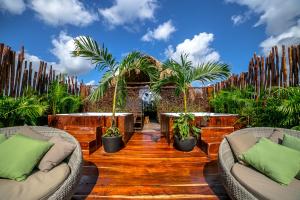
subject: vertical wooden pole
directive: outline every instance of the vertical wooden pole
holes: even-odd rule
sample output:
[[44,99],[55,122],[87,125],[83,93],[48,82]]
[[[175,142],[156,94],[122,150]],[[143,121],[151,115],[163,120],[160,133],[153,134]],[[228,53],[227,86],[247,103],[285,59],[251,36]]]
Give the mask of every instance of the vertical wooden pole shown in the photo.
[[294,86],[293,81],[293,70],[292,55],[292,47],[288,47],[288,51],[289,67],[289,86]]
[[275,85],[278,86],[279,86],[279,60],[278,49],[276,45],[274,49],[275,49]]
[[32,87],[32,73],[33,71],[32,66],[32,62],[30,62],[29,65],[29,71],[28,82],[28,86],[31,87]]
[[287,87],[288,86],[287,75],[287,71],[286,60],[286,56],[285,47],[286,46],[282,45],[282,60],[281,64],[282,70],[283,87]]

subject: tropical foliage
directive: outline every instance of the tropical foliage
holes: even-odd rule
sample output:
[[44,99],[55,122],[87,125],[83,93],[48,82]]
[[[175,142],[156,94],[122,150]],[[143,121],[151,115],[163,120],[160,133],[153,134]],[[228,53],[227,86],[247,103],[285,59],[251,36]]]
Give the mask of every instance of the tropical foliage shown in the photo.
[[181,113],[178,118],[177,117],[174,121],[174,131],[180,134],[176,134],[178,135],[180,140],[183,140],[191,136],[199,137],[198,136],[200,132],[200,129],[191,124],[194,121],[195,117],[193,114],[189,113],[184,113],[186,114]]
[[67,86],[64,84],[57,82],[59,81],[55,81],[50,85],[49,90],[49,92],[47,96],[47,100],[49,105],[50,112],[54,115],[58,113],[70,113],[75,112],[79,110],[82,104],[82,102],[80,96],[73,95],[69,95],[67,90]]
[[235,88],[226,89],[222,90],[211,99],[210,103],[214,109],[215,112],[228,113],[233,113],[241,115],[240,122],[247,126],[263,126],[278,127],[291,128],[300,125],[300,87],[278,88],[274,88],[269,92],[261,94],[258,98],[254,98],[254,89],[250,87],[242,90]]
[[154,67],[146,57],[146,56],[139,52],[135,51],[130,53],[126,56],[119,62],[117,61],[104,45],[99,46],[97,42],[90,37],[83,36],[75,39],[75,43],[76,49],[72,52],[73,56],[78,56],[86,58],[91,60],[92,64],[94,64],[99,71],[104,72],[104,74],[97,89],[89,96],[90,100],[95,101],[99,100],[102,98],[109,87],[114,87],[113,101],[112,108],[112,125],[107,131],[106,136],[119,135],[119,131],[116,126],[115,114],[116,112],[116,106],[124,106],[127,93],[126,88],[126,76],[133,71],[143,72],[148,75],[151,81],[157,78],[158,75],[156,67]]
[[82,103],[80,96],[70,95],[67,92],[67,88],[63,83],[54,82],[50,85],[48,94],[40,95],[38,96],[33,90],[29,88],[24,92],[23,96],[15,98],[0,95],[0,127],[20,125],[28,124],[29,125],[44,125],[41,119],[46,118],[47,114],[51,114],[77,112],[80,110]]
[[[192,82],[197,81],[203,84],[214,81],[218,79],[223,79],[227,78],[230,74],[230,70],[228,65],[222,63],[216,62],[211,62],[199,64],[198,66],[194,66],[192,62],[188,58],[188,54],[182,54],[179,61],[173,60],[175,59],[170,59],[163,63],[162,68],[162,72],[163,76],[159,80],[155,82],[152,88],[155,92],[159,93],[162,86],[170,84],[175,85],[175,92],[178,97],[181,93],[183,96],[183,102],[184,112],[186,116],[181,116],[181,120],[178,123],[183,123],[183,130],[187,130],[187,124],[190,124],[190,114],[187,114],[187,106],[188,108],[187,102],[188,88],[191,86]],[[186,132],[183,133],[180,138],[183,139],[187,138]],[[188,126],[193,130],[194,130],[193,126]],[[177,132],[177,134],[181,134],[181,132]]]
[[22,125],[26,124],[31,125],[36,125],[38,121],[39,117],[41,117],[47,110],[48,106],[39,97],[35,96],[26,97],[26,96],[15,99],[16,98],[1,96],[0,99],[0,127],[12,126],[17,125]]

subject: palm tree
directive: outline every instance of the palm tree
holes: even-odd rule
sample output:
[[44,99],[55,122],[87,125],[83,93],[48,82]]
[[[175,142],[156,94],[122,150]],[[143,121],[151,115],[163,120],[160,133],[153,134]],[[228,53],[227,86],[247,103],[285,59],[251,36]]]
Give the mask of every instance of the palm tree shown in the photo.
[[130,53],[126,56],[118,63],[113,56],[104,45],[99,46],[97,42],[90,37],[86,36],[83,36],[75,39],[75,50],[72,52],[73,56],[78,56],[86,58],[91,60],[92,64],[94,64],[99,71],[103,71],[105,72],[101,80],[99,85],[95,91],[90,95],[89,100],[96,101],[102,98],[109,87],[114,86],[113,100],[112,107],[112,125],[107,131],[105,135],[108,136],[119,136],[119,131],[116,125],[116,121],[115,116],[117,103],[120,105],[124,105],[125,97],[127,93],[126,88],[126,75],[133,71],[146,73],[149,77],[151,81],[158,77],[158,71],[155,66],[152,65],[149,59],[143,54],[139,52],[135,51]]
[[198,81],[202,83],[210,82],[214,81],[218,79],[223,79],[227,78],[230,74],[230,70],[228,65],[217,62],[213,62],[203,63],[197,66],[193,66],[192,62],[188,60],[188,54],[182,54],[181,53],[179,63],[173,59],[168,60],[162,65],[163,71],[162,70],[163,77],[153,85],[154,91],[159,92],[161,87],[168,84],[174,84],[176,88],[175,89],[176,94],[178,95],[182,93],[184,102],[184,113],[187,113],[187,95],[188,89],[193,81]]
[[193,81],[199,81],[203,84],[210,81],[227,78],[230,74],[230,70],[228,65],[216,62],[203,63],[197,66],[193,66],[192,62],[188,60],[188,54],[181,54],[179,62],[173,59],[167,60],[162,66],[163,70],[161,79],[156,82],[153,86],[154,92],[159,92],[160,88],[165,85],[170,84],[175,85],[175,91],[177,95],[183,94],[184,114],[181,113],[178,118],[174,120],[174,133],[175,131],[174,144],[173,142],[175,148],[182,151],[191,151],[196,144],[195,136],[197,138],[200,131],[192,122],[194,121],[194,115],[190,113],[187,113],[187,97],[188,89]]

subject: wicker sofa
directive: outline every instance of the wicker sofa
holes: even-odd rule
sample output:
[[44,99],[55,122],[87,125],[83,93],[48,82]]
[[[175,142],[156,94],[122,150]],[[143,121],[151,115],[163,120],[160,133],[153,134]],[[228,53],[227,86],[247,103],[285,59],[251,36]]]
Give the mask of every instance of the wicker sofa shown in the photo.
[[[222,182],[229,196],[233,199],[249,200],[258,199],[267,199],[257,195],[257,193],[252,191],[244,186],[246,184],[242,184],[241,181],[236,178],[235,177],[232,172],[233,165],[238,165],[235,157],[227,140],[228,139],[223,139],[220,146],[219,151],[219,158],[218,160],[219,164],[219,168]],[[248,128],[239,130],[232,133],[233,134],[238,134],[253,133],[257,138],[264,137],[270,137],[274,130],[274,128],[261,127],[259,128]],[[261,181],[257,181],[253,184],[258,184],[253,187],[262,187],[261,191],[266,192],[270,192],[274,193],[273,196],[278,192],[287,192],[281,187],[286,187],[278,185],[279,190],[266,190],[267,185],[263,185]],[[276,128],[276,129],[285,133],[296,137],[300,137],[300,132],[298,131],[286,129]],[[300,199],[299,192],[296,191],[296,196],[295,194],[289,195],[285,195],[283,199]],[[295,178],[296,187],[300,192],[300,181]],[[259,176],[265,179],[268,179],[251,168],[248,169],[251,170]],[[253,181],[253,177],[248,176],[244,179],[248,179]],[[280,195],[274,197],[278,199],[281,199]],[[243,168],[248,168],[247,166]],[[295,191],[295,188],[292,189]]]
[[[82,167],[82,154],[80,146],[77,140],[72,136],[64,131],[57,129],[49,127],[39,126],[31,126],[32,129],[45,136],[51,137],[54,136],[60,136],[64,138],[66,140],[75,144],[76,144],[76,147],[72,154],[66,159],[66,161],[70,169],[70,173],[67,178],[54,193],[49,195],[42,199],[56,200],[60,200],[71,199],[71,198],[78,183],[80,179]],[[0,133],[5,135],[9,137],[11,135],[16,133],[19,129],[19,127],[9,127],[7,128],[0,128]]]

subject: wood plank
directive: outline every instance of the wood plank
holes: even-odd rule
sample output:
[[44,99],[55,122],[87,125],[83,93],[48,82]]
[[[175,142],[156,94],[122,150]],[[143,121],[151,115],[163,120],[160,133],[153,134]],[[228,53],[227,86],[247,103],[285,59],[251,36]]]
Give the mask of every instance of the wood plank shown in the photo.
[[197,147],[191,152],[182,152],[175,150],[172,146],[167,144],[165,138],[161,138],[155,142],[151,138],[154,136],[161,136],[159,132],[153,132],[149,133],[135,133],[124,148],[120,151],[116,153],[105,153],[102,147],[90,155],[84,154],[84,160],[82,177],[74,195],[72,199],[229,199],[221,183],[216,161],[211,161],[203,151]]

